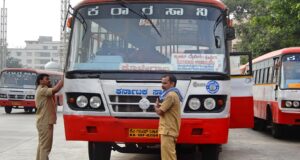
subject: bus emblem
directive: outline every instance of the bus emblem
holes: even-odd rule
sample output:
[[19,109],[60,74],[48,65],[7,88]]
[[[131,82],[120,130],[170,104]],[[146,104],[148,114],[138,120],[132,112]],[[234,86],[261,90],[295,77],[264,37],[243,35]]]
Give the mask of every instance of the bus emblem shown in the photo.
[[206,86],[206,89],[209,93],[214,94],[218,92],[220,87],[219,88],[219,83],[217,81],[211,80],[213,81],[209,81]]
[[143,110],[147,110],[150,106],[150,101],[148,99],[144,98],[142,98],[139,102],[139,107]]

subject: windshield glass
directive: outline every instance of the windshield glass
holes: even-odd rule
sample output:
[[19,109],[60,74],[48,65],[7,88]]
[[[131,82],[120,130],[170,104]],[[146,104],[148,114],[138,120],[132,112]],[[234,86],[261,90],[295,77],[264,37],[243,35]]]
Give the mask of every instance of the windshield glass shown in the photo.
[[0,87],[5,88],[23,88],[34,89],[35,87],[35,82],[37,75],[37,74],[33,72],[17,71],[4,71],[1,73],[0,80]]
[[79,9],[77,16],[74,23],[70,52],[68,59],[68,70],[85,70],[148,71],[182,71],[197,72],[201,71],[210,72],[225,72],[226,65],[225,56],[224,26],[220,10],[212,7],[207,6],[175,4],[128,4],[126,8],[116,3],[116,5],[103,5],[89,6]]
[[289,54],[291,55],[287,55],[282,58],[282,66],[281,73],[282,71],[281,78],[281,88],[300,88],[300,54]]

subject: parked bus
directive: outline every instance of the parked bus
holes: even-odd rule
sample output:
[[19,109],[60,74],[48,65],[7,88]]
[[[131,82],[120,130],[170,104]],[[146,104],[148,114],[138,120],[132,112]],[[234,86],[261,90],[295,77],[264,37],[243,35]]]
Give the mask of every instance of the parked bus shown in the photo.
[[[45,73],[50,75],[50,79],[53,86],[60,80],[62,76],[61,72],[48,71],[44,70],[29,69],[19,68],[8,68],[1,71],[0,78],[0,106],[4,107],[7,114],[11,113],[13,108],[18,109],[24,109],[25,112],[32,112],[35,108],[35,103],[34,99],[36,87],[35,82],[38,74]],[[62,94],[58,95],[57,93],[56,99],[58,104],[62,104]]]
[[[230,62],[227,41],[234,39],[234,30],[229,26],[228,21],[227,7],[219,0],[130,1],[100,0],[85,0],[69,11],[73,15],[68,20],[68,25],[71,29],[65,72],[64,90],[65,94],[63,113],[66,138],[68,140],[88,141],[89,159],[110,160],[111,150],[115,150],[125,153],[150,153],[159,146],[159,139],[157,131],[159,118],[154,111],[155,100],[162,93],[161,84],[161,77],[167,73],[174,74],[178,79],[177,86],[184,96],[181,112],[182,116],[180,134],[178,138],[178,148],[179,152],[187,148],[192,152],[199,148],[203,151],[202,160],[217,160],[219,156],[220,145],[227,143],[229,128],[248,127],[253,127],[252,85],[249,76],[236,75],[231,79],[230,72]],[[243,63],[236,63],[237,68]]]
[[300,104],[299,106],[300,98],[300,47],[293,47],[291,48],[286,48],[268,53],[258,57],[253,60],[253,69],[255,80],[255,84],[253,87],[254,97],[254,112],[255,122],[254,129],[260,130],[264,130],[268,126],[270,126],[272,135],[276,138],[283,138],[286,134],[286,130],[288,126],[300,126]]

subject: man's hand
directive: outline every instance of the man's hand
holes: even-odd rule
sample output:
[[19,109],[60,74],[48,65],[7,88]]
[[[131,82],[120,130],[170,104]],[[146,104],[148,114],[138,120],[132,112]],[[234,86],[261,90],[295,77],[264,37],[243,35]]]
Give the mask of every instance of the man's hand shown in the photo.
[[156,99],[156,103],[154,107],[155,108],[155,112],[159,115],[163,115],[164,112],[160,109],[160,106],[158,98]]
[[156,107],[159,108],[160,106],[158,98],[156,100]]

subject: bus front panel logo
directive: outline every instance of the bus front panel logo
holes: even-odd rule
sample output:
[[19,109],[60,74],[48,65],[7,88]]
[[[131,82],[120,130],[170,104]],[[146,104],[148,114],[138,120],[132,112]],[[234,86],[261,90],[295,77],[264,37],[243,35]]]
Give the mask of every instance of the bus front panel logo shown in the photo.
[[220,87],[218,82],[213,80],[211,81],[209,81],[206,86],[206,90],[211,94],[214,94],[218,92]]
[[142,98],[139,102],[139,107],[143,110],[147,110],[150,106],[150,101],[148,99],[144,98]]

